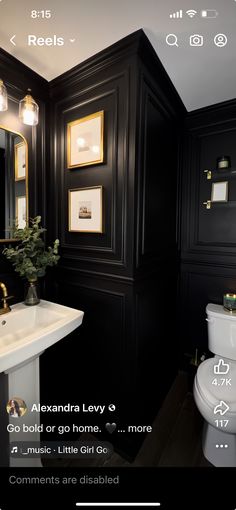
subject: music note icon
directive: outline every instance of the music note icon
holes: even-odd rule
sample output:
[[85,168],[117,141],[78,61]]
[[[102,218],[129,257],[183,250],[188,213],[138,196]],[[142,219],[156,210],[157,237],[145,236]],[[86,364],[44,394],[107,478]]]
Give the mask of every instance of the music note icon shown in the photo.
[[19,447],[15,446],[11,449],[11,454],[16,453],[18,452],[18,448]]

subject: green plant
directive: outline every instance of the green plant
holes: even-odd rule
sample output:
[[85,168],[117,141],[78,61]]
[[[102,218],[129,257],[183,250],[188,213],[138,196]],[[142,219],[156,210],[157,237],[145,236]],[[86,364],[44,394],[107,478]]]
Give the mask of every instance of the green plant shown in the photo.
[[46,267],[56,265],[60,257],[58,254],[59,239],[55,239],[53,247],[45,248],[45,243],[42,236],[47,230],[40,225],[41,221],[41,216],[37,216],[30,220],[30,225],[25,227],[22,229],[13,228],[13,237],[20,242],[14,247],[4,248],[3,253],[13,265],[16,272],[18,272],[20,276],[32,281],[45,275]]

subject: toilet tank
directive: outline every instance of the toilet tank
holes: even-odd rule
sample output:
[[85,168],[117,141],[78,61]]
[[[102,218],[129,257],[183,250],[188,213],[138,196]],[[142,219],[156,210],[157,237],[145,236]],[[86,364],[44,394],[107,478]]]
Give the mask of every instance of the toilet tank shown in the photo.
[[228,311],[224,309],[222,305],[208,304],[206,308],[207,317],[208,325],[208,347],[211,352],[224,357],[228,358],[232,360],[236,360],[236,314]]

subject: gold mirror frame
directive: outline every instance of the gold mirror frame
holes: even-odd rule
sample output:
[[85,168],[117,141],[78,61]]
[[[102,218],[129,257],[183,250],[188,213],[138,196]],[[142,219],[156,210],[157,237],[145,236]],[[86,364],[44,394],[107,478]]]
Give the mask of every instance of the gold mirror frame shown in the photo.
[[[28,225],[29,217],[29,203],[28,182],[28,143],[26,139],[23,134],[17,131],[12,130],[1,124],[0,125],[0,129],[18,136],[23,140],[26,146],[26,159],[25,163],[26,165],[25,172],[26,178],[25,176],[26,203],[26,225]],[[14,238],[6,238],[4,239],[0,239],[0,243],[5,243],[14,242],[18,241]],[[14,162],[14,176],[15,174],[15,160]],[[15,156],[15,149],[14,151],[14,158]]]

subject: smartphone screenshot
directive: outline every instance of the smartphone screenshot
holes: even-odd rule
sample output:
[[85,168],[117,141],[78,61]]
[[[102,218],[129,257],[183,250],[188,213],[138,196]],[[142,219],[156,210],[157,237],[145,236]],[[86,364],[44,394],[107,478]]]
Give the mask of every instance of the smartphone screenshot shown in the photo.
[[68,510],[89,508],[236,509],[234,483],[236,472],[236,67],[236,0],[201,0],[23,0],[0,0],[0,473],[1,479],[0,510],[52,506]]

